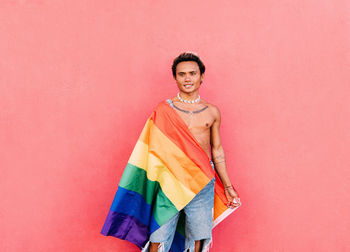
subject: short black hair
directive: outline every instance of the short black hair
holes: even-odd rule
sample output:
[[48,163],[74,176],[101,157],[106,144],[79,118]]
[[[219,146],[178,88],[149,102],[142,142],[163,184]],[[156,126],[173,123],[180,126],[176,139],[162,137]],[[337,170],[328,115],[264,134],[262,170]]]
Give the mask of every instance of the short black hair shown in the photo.
[[192,52],[184,52],[174,59],[172,67],[172,73],[174,78],[176,78],[176,69],[177,65],[181,62],[188,61],[194,61],[198,64],[200,71],[201,76],[205,71],[205,67],[203,63],[199,57],[198,56],[198,55]]

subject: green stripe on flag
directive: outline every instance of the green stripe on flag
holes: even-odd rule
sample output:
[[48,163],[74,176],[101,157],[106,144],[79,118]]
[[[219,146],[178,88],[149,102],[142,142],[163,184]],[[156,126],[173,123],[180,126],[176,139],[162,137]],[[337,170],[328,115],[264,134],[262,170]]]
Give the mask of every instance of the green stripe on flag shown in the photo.
[[161,225],[171,218],[172,216],[178,212],[178,211],[174,205],[163,192],[158,181],[152,181],[147,178],[147,175],[145,170],[138,167],[129,163],[128,163],[124,171],[121,179],[119,185],[120,186],[128,190],[136,192],[143,196],[143,197],[148,204],[152,205],[152,209],[154,217],[158,224]]

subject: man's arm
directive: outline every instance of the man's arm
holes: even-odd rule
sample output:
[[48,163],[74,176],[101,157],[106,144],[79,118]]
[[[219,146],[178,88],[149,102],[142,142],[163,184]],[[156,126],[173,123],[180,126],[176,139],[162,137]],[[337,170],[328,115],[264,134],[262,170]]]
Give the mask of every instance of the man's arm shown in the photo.
[[234,189],[232,185],[227,172],[226,165],[225,154],[221,142],[220,133],[220,129],[221,117],[219,109],[213,105],[213,112],[215,120],[211,127],[211,139],[210,137],[211,142],[212,158],[214,162],[216,170],[225,188],[225,193],[230,205],[235,206],[240,205],[233,203],[233,199],[235,198],[237,202],[241,203],[240,202],[238,193]]

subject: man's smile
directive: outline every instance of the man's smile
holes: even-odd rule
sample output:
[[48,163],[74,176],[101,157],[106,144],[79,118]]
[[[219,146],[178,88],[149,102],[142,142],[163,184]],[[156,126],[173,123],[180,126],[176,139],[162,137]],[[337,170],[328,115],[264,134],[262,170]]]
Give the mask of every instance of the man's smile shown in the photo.
[[184,84],[183,86],[187,88],[191,87],[192,86],[194,85],[192,84]]

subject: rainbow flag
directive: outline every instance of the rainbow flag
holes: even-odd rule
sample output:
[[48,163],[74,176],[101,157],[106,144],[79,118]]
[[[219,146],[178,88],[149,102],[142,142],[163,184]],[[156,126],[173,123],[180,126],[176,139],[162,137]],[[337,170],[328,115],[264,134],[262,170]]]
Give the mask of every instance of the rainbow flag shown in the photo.
[[[162,101],[155,109],[147,121],[129,159],[121,179],[111,207],[101,232],[101,234],[114,237],[132,242],[144,252],[148,246],[150,234],[156,230],[190,202],[215,176],[215,186],[214,207],[213,228],[237,208],[228,208],[223,186],[218,176],[211,166],[209,157],[196,140],[181,117],[166,101]],[[185,225],[184,216],[180,216],[171,248],[172,252],[183,251],[185,246]],[[210,251],[208,246],[205,251]]]

